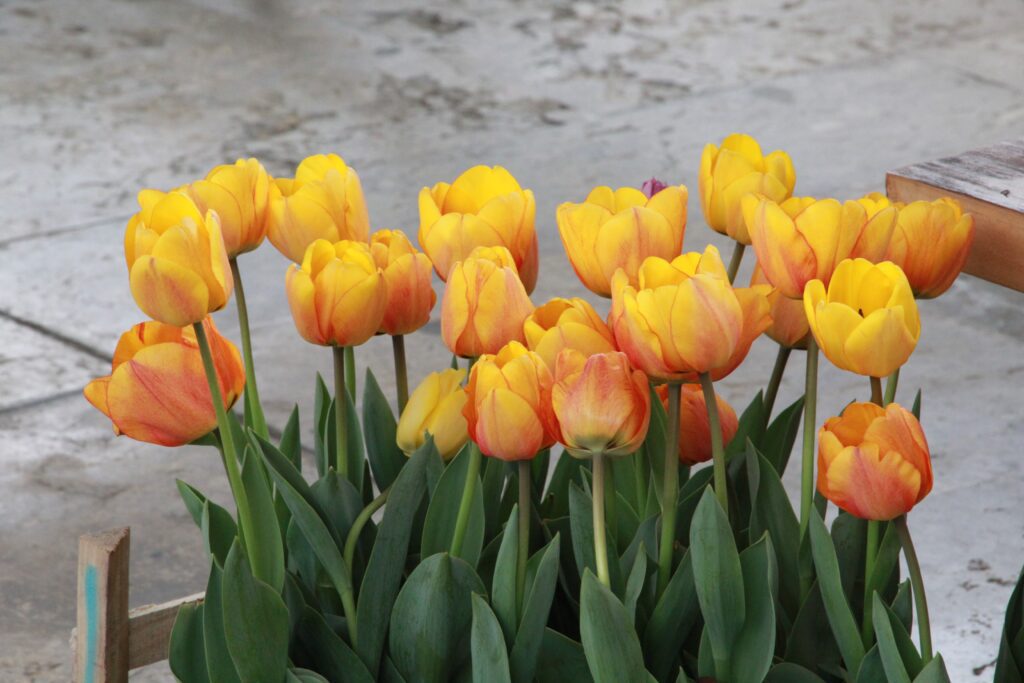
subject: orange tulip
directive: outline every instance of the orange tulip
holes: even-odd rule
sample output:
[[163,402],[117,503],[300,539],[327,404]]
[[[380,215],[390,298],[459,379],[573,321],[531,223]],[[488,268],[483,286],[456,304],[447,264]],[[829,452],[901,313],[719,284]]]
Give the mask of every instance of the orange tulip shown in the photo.
[[[809,328],[802,301],[788,298],[784,296],[777,290],[773,288],[767,296],[770,308],[771,324],[765,331],[768,336],[782,346],[789,348],[806,348],[807,339]],[[751,286],[762,285],[770,285],[759,264],[755,264],[750,282]]]
[[[713,456],[707,406],[701,386],[696,384],[685,384],[681,387],[680,404],[680,424],[679,457],[681,463],[691,466],[711,460]],[[718,409],[723,442],[723,447],[727,447],[736,434],[738,427],[738,419],[733,407],[721,396],[716,393],[716,401]],[[667,386],[658,386],[658,394],[666,411],[668,410],[668,395]]]
[[533,291],[538,273],[538,247],[535,229],[535,200],[532,191],[523,189],[512,175],[504,168],[478,165],[467,170],[450,184],[442,182],[421,190],[419,197],[420,226],[418,239],[442,280],[446,282],[454,263],[465,260],[475,248],[499,246],[508,248],[528,294]]
[[627,284],[627,277],[623,271],[616,273],[610,322],[619,348],[627,354],[633,364],[652,378],[668,381],[694,381],[700,373],[709,372],[715,381],[727,375],[741,363],[754,340],[767,328],[771,321],[767,296],[769,287],[735,288],[731,286],[717,249],[709,245],[703,254],[693,252],[681,255],[670,262],[659,258],[647,258],[639,271],[639,290]]
[[333,154],[309,156],[299,164],[292,179],[276,178],[271,198],[268,236],[271,242],[282,254],[295,263],[302,262],[308,246],[319,238],[334,243],[345,240],[367,242],[369,235],[369,217],[359,177],[338,155]]
[[558,439],[574,457],[586,458],[594,455],[623,456],[633,453],[642,445],[647,433],[650,415],[650,398],[647,378],[641,371],[632,369],[625,354],[614,351],[594,354],[588,357],[573,349],[565,349],[558,355],[551,397],[553,411],[558,423],[559,434]]
[[864,207],[863,223],[858,232],[858,239],[851,249],[850,258],[863,258],[874,263],[883,262],[892,237],[900,205],[891,202],[886,196],[874,191],[854,201]]
[[845,408],[841,416],[828,419],[818,433],[818,489],[826,498],[851,514],[864,519],[880,521],[890,520],[908,512],[931,491],[933,479],[929,450],[922,428],[913,414],[894,402],[884,408],[872,403],[852,403]]
[[387,292],[387,308],[379,331],[391,335],[404,335],[419,329],[429,321],[431,312],[436,302],[436,295],[431,284],[432,268],[430,261],[423,253],[417,251],[403,232],[396,230],[380,230],[372,234],[370,248],[377,266],[383,271]]
[[273,180],[257,159],[238,159],[233,165],[219,165],[212,169],[203,180],[198,180],[178,189],[193,200],[202,213],[212,209],[218,215],[227,253],[230,258],[257,248],[263,241],[267,233],[271,192]]
[[545,363],[536,353],[529,351],[519,342],[513,340],[496,354],[481,356],[472,368],[467,386],[468,400],[464,409],[470,436],[484,455],[507,461],[531,460],[541,450],[553,444],[558,436],[557,424],[551,405],[552,376]]
[[233,284],[218,215],[212,211],[202,212],[188,196],[181,192],[164,193],[154,190],[143,190],[139,195],[141,210],[130,219],[125,234],[125,256],[130,275],[130,287],[136,302],[147,315],[163,323],[180,327],[202,321],[208,314],[224,307],[232,292]]
[[444,342],[453,353],[462,357],[473,357],[496,353],[510,341],[524,342],[523,323],[533,310],[533,306],[515,269],[511,254],[503,247],[477,247],[466,260],[457,262],[451,269],[442,300],[441,315],[441,331]]
[[524,333],[528,347],[540,355],[550,369],[554,369],[558,355],[564,349],[570,348],[582,352],[584,356],[616,350],[613,333],[589,303],[579,298],[554,298],[534,310],[524,323]]
[[[611,279],[618,269],[623,269],[631,285],[636,285],[638,271],[645,258],[655,256],[670,260],[681,252],[686,225],[688,191],[685,185],[665,187],[651,197],[632,187],[623,187],[616,190],[603,186],[594,188],[582,204],[564,203],[558,207],[556,215],[560,236],[569,260],[581,282],[594,293],[607,297],[612,295]],[[646,186],[652,191],[658,187],[652,183]]]
[[316,240],[308,247],[301,266],[292,264],[287,271],[286,284],[287,295],[295,325],[302,337],[313,344],[337,346],[356,346],[365,342],[377,332],[386,313],[388,298],[384,275],[375,262],[367,243],[343,240],[333,244],[325,240]]
[[903,269],[917,298],[934,298],[945,292],[952,284],[962,269],[974,241],[974,221],[972,215],[963,213],[958,203],[948,197],[931,202],[919,201],[910,203],[900,210],[895,231],[885,258],[894,262]]
[[[93,380],[84,389],[85,398],[112,421],[115,434],[124,435],[137,440],[165,446],[180,446],[207,434],[217,426],[217,419],[194,330],[151,321],[136,325],[122,335],[114,352],[111,375]],[[203,323],[209,340],[220,387],[226,406],[230,407],[244,390],[245,376],[239,352],[233,344],[218,333],[212,320],[208,317]]]

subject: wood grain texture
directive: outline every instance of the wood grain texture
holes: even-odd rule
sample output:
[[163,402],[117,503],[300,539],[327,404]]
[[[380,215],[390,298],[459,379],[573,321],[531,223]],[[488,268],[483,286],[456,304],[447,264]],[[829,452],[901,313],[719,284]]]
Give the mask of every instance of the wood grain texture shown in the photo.
[[204,593],[200,593],[155,605],[149,605],[131,610],[129,620],[130,624],[129,637],[129,669],[135,669],[167,658],[171,632],[179,610],[184,605],[201,603],[204,597]]
[[128,680],[129,664],[129,613],[128,606],[130,533],[128,528],[121,528],[98,534],[81,536],[79,541],[77,627],[74,674],[76,683],[123,683]]

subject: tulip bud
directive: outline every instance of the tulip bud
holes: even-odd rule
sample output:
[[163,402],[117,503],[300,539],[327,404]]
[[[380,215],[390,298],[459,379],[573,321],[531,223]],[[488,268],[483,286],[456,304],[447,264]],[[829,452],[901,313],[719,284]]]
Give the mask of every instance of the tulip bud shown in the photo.
[[504,168],[478,165],[467,170],[452,183],[438,183],[432,188],[422,188],[419,197],[420,226],[418,239],[442,281],[447,281],[451,269],[455,263],[465,260],[475,248],[500,246],[508,248],[528,294],[535,287],[538,271],[538,247],[534,224],[536,209],[533,191],[522,189],[514,177]]
[[553,444],[558,435],[557,424],[551,406],[552,376],[545,363],[536,353],[529,351],[519,342],[513,340],[494,355],[484,355],[473,365],[466,389],[468,398],[464,411],[471,437],[484,455],[507,461],[531,460],[541,450]]
[[974,221],[972,215],[963,213],[958,203],[948,197],[931,202],[921,201],[912,202],[900,210],[895,229],[886,257],[902,268],[917,298],[934,298],[945,292],[952,284],[962,270],[974,240]]
[[913,414],[894,402],[884,408],[872,403],[852,403],[845,408],[841,416],[828,419],[818,433],[818,469],[817,486],[822,495],[842,509],[857,517],[869,520],[886,521],[907,513],[931,491],[933,480],[929,449],[921,426]]
[[876,192],[872,192],[855,201],[864,208],[862,227],[858,231],[859,235],[857,241],[851,249],[850,258],[863,258],[875,263],[883,261],[891,240],[896,222],[898,211],[898,207],[885,196]]
[[412,393],[397,425],[397,443],[406,455],[410,455],[424,444],[427,432],[433,436],[435,447],[446,462],[456,455],[468,439],[467,423],[463,412],[467,399],[467,394],[461,385],[466,376],[466,370],[447,369],[429,374]]
[[334,154],[309,156],[299,164],[294,179],[277,178],[272,193],[268,236],[271,242],[282,254],[295,263],[301,262],[310,244],[319,239],[334,243],[345,240],[367,242],[369,235],[369,217],[359,178],[354,169],[346,165],[342,158]]
[[[802,301],[785,297],[776,289],[772,288],[767,296],[770,309],[771,324],[764,333],[783,347],[805,349],[809,328]],[[755,263],[751,279],[750,286],[765,285],[770,286],[759,264]]]
[[377,267],[367,243],[344,240],[333,244],[325,240],[316,240],[308,247],[301,266],[292,264],[287,271],[286,284],[287,295],[295,325],[301,336],[309,342],[320,345],[343,346],[357,346],[367,341],[379,329],[387,308],[387,290],[383,272]]
[[620,268],[624,271],[630,284],[635,286],[638,271],[644,259],[655,256],[670,260],[681,252],[686,225],[688,189],[684,185],[666,187],[649,199],[642,191],[629,187],[613,190],[609,187],[595,187],[582,204],[564,203],[559,206],[556,215],[560,236],[569,260],[581,282],[594,293],[607,297],[612,296],[611,278]]
[[201,321],[209,314],[224,307],[232,292],[233,281],[217,214],[209,210],[204,215],[190,198],[181,192],[164,193],[145,189],[139,196],[141,211],[130,218],[125,235],[125,256],[130,275],[130,287],[136,302],[147,315],[163,323],[181,327]]
[[523,323],[533,310],[533,306],[518,276],[510,253],[504,247],[476,248],[466,260],[455,263],[450,272],[442,300],[441,317],[442,338],[452,353],[462,357],[472,357],[496,353],[510,341],[524,341]]
[[565,349],[558,355],[551,398],[553,412],[558,422],[559,440],[573,457],[588,458],[594,455],[621,456],[632,454],[642,445],[648,430],[650,414],[650,397],[647,378],[641,371],[632,369],[625,354],[618,352],[597,353],[588,357],[573,349]]
[[197,181],[178,189],[190,197],[202,213],[212,209],[218,215],[227,253],[230,258],[257,248],[263,241],[267,232],[272,180],[257,159],[237,160],[234,165],[220,165],[211,170],[203,180]]
[[703,150],[699,172],[699,190],[705,220],[712,229],[743,244],[751,245],[751,236],[741,208],[741,201],[748,194],[757,194],[776,202],[782,202],[792,195],[796,179],[795,171],[789,155],[782,151],[776,151],[764,157],[758,142],[747,134],[732,134],[724,139],[720,148],[710,143]]
[[915,300],[906,277],[899,267],[888,261],[876,265],[862,258],[840,262],[827,288],[819,279],[808,283],[803,300],[807,320],[818,345],[831,362],[839,368],[865,376],[882,377],[890,375],[908,360],[915,347],[920,334],[920,321]]
[[379,331],[391,335],[402,335],[411,333],[426,324],[430,318],[430,313],[436,301],[436,295],[431,284],[432,268],[430,261],[425,255],[417,251],[403,232],[396,230],[381,230],[372,234],[370,248],[377,266],[383,271],[387,292],[387,308]]
[[554,298],[533,311],[524,324],[524,333],[528,347],[539,354],[550,369],[554,369],[557,357],[563,349],[573,348],[586,356],[616,350],[613,333],[588,302],[579,298]]
[[[710,426],[706,402],[701,386],[694,384],[685,384],[681,386],[680,403],[680,436],[678,446],[679,460],[684,464],[690,466],[711,460],[713,455]],[[738,421],[735,411],[725,399],[716,393],[716,397],[723,443],[723,447],[727,447],[738,430]],[[667,411],[669,406],[667,386],[661,385],[657,391],[663,406]]]
[[[85,398],[112,421],[115,434],[163,446],[181,446],[207,434],[217,426],[217,419],[194,330],[151,321],[136,325],[122,335],[114,352],[111,375],[91,381],[84,389]],[[209,341],[220,388],[226,407],[230,408],[243,391],[245,375],[239,352],[233,344],[218,333],[212,320],[208,317],[203,323]]]

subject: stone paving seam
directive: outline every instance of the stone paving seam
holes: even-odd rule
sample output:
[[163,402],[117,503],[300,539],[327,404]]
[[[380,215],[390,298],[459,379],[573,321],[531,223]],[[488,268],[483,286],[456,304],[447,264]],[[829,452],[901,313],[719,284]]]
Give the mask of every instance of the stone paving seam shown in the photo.
[[44,336],[59,342],[69,347],[103,362],[112,363],[113,355],[102,351],[82,341],[61,333],[29,319],[14,314],[4,309],[0,309],[0,317],[27,328]]
[[125,223],[132,217],[132,212],[108,217],[95,219],[66,226],[43,231],[24,233],[0,240],[0,249],[12,244],[42,238],[54,237],[97,227],[110,223]]

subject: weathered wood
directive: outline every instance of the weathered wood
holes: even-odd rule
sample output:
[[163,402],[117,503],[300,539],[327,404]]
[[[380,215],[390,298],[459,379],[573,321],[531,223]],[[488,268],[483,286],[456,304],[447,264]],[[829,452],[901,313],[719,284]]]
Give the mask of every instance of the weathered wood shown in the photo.
[[888,172],[886,179],[886,189],[890,198],[897,201],[933,200],[947,195],[960,202],[964,210],[974,215],[976,237],[964,271],[982,278],[1024,292],[1024,139],[970,151],[956,156],[916,164]]
[[128,528],[121,528],[99,534],[81,536],[79,542],[77,616],[77,634],[74,673],[76,683],[123,683],[128,680],[129,666],[129,611],[128,607],[130,532]]
[[166,659],[168,655],[168,648],[172,629],[180,608],[185,605],[201,603],[204,598],[203,592],[156,605],[147,605],[130,611],[129,648],[129,668],[134,669]]

